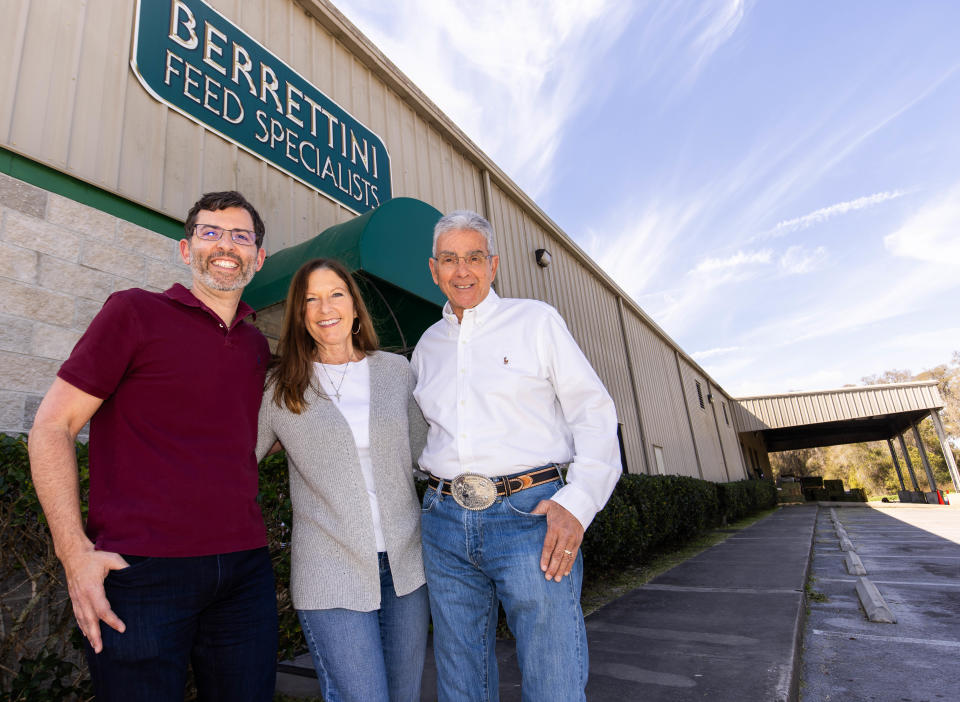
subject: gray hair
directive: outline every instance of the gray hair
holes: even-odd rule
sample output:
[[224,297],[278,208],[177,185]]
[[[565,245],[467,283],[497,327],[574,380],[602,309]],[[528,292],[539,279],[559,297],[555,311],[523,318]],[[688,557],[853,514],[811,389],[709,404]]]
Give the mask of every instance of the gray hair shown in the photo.
[[433,257],[437,255],[437,242],[440,236],[451,231],[461,230],[475,231],[485,237],[489,256],[496,254],[494,234],[491,224],[483,217],[477,213],[469,210],[456,210],[442,217],[434,227],[433,242]]

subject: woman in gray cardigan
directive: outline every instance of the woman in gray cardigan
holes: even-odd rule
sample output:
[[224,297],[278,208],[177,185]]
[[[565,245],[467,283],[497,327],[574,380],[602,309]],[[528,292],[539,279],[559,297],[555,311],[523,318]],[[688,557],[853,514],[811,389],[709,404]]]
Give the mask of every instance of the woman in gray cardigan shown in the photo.
[[293,513],[291,593],[327,702],[412,702],[419,699],[428,623],[428,606],[420,543],[420,511],[413,482],[413,468],[425,441],[427,427],[412,394],[415,381],[407,359],[377,350],[377,336],[355,282],[340,262],[317,258],[304,264],[291,280],[276,364],[269,375],[259,417],[258,460],[281,445],[287,452]]

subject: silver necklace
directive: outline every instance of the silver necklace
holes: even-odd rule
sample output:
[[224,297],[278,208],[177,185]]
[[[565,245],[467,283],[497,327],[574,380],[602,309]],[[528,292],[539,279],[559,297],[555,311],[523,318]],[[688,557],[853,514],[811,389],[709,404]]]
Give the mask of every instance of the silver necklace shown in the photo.
[[[348,361],[340,378],[339,384],[336,384],[334,394],[338,402],[341,400],[340,390],[342,386],[348,369],[349,369],[350,361]],[[321,367],[331,386],[335,385],[324,363],[320,362]]]

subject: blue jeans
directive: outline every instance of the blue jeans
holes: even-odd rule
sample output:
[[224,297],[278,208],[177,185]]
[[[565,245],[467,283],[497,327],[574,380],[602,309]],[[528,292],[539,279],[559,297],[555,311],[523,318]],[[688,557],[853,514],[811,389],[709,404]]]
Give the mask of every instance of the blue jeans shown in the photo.
[[551,498],[562,485],[558,480],[500,498],[484,511],[462,509],[453,499],[428,488],[423,500],[422,523],[424,561],[430,597],[440,702],[491,702],[498,699],[498,674],[495,653],[495,633],[500,599],[515,638],[522,677],[523,701],[584,702],[588,663],[586,635],[580,600],[583,565],[579,553],[570,575],[559,582],[546,580],[539,564],[546,530],[546,517],[529,513],[542,500]]
[[381,609],[367,612],[339,608],[297,611],[313,659],[325,702],[419,702],[428,626],[428,599],[425,585],[402,597],[396,595],[386,553],[379,553]]
[[278,621],[273,573],[268,550],[264,548],[212,556],[177,558],[124,557],[132,564],[126,569],[111,571],[104,582],[107,597],[113,610],[127,626],[122,634],[101,623],[103,650],[97,655],[87,643],[86,653],[98,702],[183,702],[188,664],[192,663],[200,701],[271,701],[275,686]]

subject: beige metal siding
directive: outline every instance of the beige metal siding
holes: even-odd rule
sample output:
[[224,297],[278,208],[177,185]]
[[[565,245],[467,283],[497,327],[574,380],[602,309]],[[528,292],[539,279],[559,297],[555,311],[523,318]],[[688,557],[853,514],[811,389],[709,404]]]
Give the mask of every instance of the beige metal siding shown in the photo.
[[8,139],[13,116],[18,80],[26,36],[26,27],[28,19],[30,4],[29,0],[12,0],[4,5],[4,21],[0,23],[0,47],[4,47],[3,52],[4,60],[0,62],[0,138]]
[[[708,398],[711,388],[705,377],[694,369],[686,361],[681,360],[680,364],[682,381],[685,387],[688,407],[693,428],[703,476],[704,479],[721,482],[729,480],[717,431],[712,405]],[[696,389],[696,381],[701,384],[704,407],[701,409]]]
[[[715,398],[714,411],[719,429],[719,436],[725,456],[729,473],[731,480],[739,480],[748,477],[748,472],[744,464],[738,435],[733,414],[733,406],[736,402],[725,394],[722,389],[716,386],[711,386]],[[723,407],[726,407],[726,419],[725,421]]]
[[650,460],[650,471],[656,473],[656,468],[653,462],[653,444],[663,447],[666,473],[699,477],[699,473],[683,398],[680,378],[678,374],[674,350],[641,319],[630,312],[625,317],[625,325],[632,355],[636,362],[634,367]]

